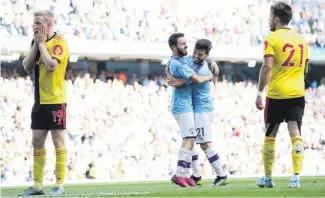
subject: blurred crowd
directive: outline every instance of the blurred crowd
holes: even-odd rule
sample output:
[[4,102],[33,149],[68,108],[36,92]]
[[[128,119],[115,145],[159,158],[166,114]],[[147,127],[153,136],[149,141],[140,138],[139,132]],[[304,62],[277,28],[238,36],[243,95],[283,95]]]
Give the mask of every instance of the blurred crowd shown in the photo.
[[[16,36],[21,35],[32,36],[33,11],[43,9],[48,9],[55,13],[55,29],[66,38],[73,38],[107,40],[119,40],[153,42],[165,42],[170,34],[176,31],[185,32],[188,39],[192,41],[205,37],[209,38],[217,44],[234,45],[259,45],[269,30],[268,23],[269,9],[274,0],[202,0],[124,0],[1,0],[0,5],[0,36]],[[325,47],[325,0],[287,0],[292,4],[293,10],[292,28],[304,35],[311,45]]]
[[[90,74],[67,80],[67,87],[68,105],[66,143],[68,151],[67,180],[95,179],[141,179],[170,178],[175,171],[178,149],[181,143],[178,127],[170,111],[170,103],[172,88],[164,85],[160,86],[152,79],[142,86],[136,81],[131,85],[124,85],[123,81],[115,78],[106,80],[94,79]],[[221,157],[223,166],[231,175],[242,176],[263,175],[263,167],[261,151],[264,137],[263,112],[255,109],[256,84],[249,82],[230,83],[225,79],[214,83],[212,87],[212,94],[215,106],[214,133],[213,142]],[[30,121],[30,115],[33,102],[33,93],[32,82],[29,77],[24,78],[18,77],[0,78],[1,95],[0,100],[1,105],[0,122],[0,151],[1,183],[32,181],[32,165],[33,151],[31,139]],[[325,174],[325,85],[306,90],[306,108],[302,128],[302,135],[305,142],[305,157],[303,174]],[[276,175],[292,173],[291,156],[291,142],[285,125],[283,123],[277,138],[276,157],[274,171]],[[49,136],[47,142],[46,181],[55,180],[55,151]],[[201,175],[205,177],[214,175],[213,171],[201,150],[200,152]]]

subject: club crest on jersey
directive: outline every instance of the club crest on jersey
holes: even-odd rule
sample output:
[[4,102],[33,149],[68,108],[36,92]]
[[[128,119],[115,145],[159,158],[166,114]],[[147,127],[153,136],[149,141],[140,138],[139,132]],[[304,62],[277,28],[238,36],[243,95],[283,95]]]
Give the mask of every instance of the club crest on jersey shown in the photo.
[[195,129],[194,128],[190,128],[189,131],[190,136],[191,135],[195,135]]
[[63,50],[62,46],[58,45],[56,45],[53,49],[54,56],[55,55],[59,56],[62,55],[63,51]]
[[186,70],[189,71],[192,69],[187,65],[186,66]]

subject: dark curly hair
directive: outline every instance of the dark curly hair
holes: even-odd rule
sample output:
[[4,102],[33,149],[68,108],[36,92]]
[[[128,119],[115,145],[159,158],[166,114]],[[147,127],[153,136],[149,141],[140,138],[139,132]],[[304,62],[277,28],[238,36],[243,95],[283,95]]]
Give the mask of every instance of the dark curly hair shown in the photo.
[[196,42],[195,47],[195,48],[201,50],[205,50],[208,55],[211,49],[212,49],[212,45],[211,41],[210,41],[207,39],[200,39]]
[[291,6],[283,2],[277,2],[277,3],[271,6],[271,11],[274,15],[274,16],[279,18],[281,22],[281,24],[286,25],[288,25],[292,18],[292,10]]
[[172,46],[177,46],[177,42],[178,38],[184,37],[185,36],[184,33],[174,33],[169,37],[168,41],[170,49]]

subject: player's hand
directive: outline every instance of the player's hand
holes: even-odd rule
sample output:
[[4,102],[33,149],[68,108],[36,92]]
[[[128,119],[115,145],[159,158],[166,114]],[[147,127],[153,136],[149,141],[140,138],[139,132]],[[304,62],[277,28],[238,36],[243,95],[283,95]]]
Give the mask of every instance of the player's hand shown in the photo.
[[216,62],[214,61],[212,61],[211,64],[208,64],[209,68],[212,73],[212,74],[217,75],[219,74],[219,68]]
[[167,65],[165,67],[165,72],[168,77],[170,75],[171,76],[169,69],[170,63],[170,61],[168,61]]
[[34,40],[36,37],[37,32],[38,34],[38,29],[39,29],[37,25],[34,24],[33,27],[33,32]]
[[38,25],[37,27],[37,31],[35,39],[37,43],[45,43],[47,38],[47,34],[48,34],[46,25],[42,24],[43,25]]
[[166,81],[169,86],[175,86],[176,82],[177,84],[177,79],[174,77],[169,73],[168,75],[167,73],[167,76]]
[[255,104],[257,109],[260,110],[264,109],[264,106],[262,100],[262,96],[258,96],[257,95]]
[[209,77],[210,80],[213,80],[214,75],[212,74],[214,73],[210,72],[208,77]]

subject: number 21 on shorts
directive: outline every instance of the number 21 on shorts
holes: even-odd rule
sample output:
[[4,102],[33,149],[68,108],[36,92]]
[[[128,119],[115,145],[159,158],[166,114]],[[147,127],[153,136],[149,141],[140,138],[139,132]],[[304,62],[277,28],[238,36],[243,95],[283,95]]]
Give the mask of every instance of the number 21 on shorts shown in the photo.
[[[288,43],[286,43],[282,48],[282,52],[287,52],[289,49],[290,53],[289,56],[287,58],[281,66],[288,67],[294,67],[295,65],[295,63],[291,62],[291,60],[293,57],[295,53],[295,48],[292,44]],[[300,49],[300,56],[299,67],[302,67],[303,62],[304,46],[303,44],[299,44],[298,46]]]
[[196,129],[197,135],[198,138],[203,139],[204,135],[204,128],[202,127],[200,128],[198,128]]

